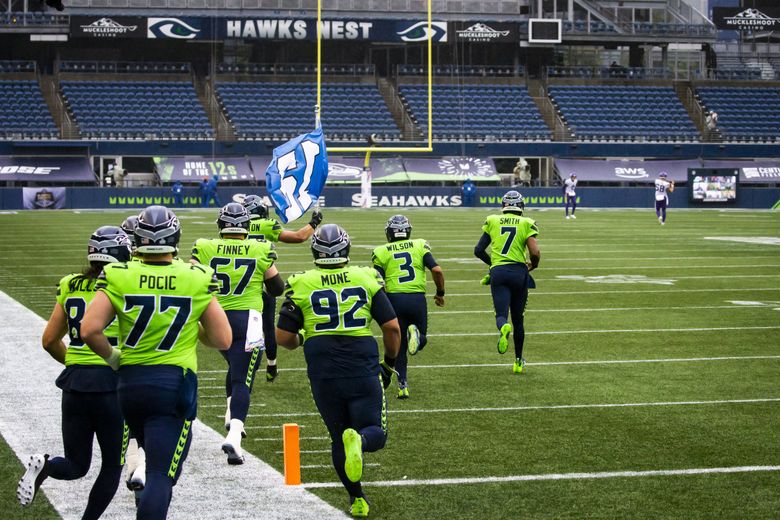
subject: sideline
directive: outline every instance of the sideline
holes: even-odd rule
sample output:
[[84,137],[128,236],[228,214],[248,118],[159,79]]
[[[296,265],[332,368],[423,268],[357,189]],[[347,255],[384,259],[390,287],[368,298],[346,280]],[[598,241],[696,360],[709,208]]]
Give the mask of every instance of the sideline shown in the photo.
[[[257,457],[245,452],[246,463],[242,466],[228,466],[220,449],[223,437],[198,420],[193,425],[193,441],[182,478],[175,488],[168,516],[171,520],[254,518],[258,515],[265,519],[277,520],[294,518],[307,520],[347,518],[345,514],[301,487],[283,485],[283,476]],[[62,392],[53,384],[62,367],[40,348],[40,338],[46,321],[1,291],[0,292],[0,374],[0,432],[20,460],[25,460],[33,452],[62,453],[60,400]],[[77,519],[81,517],[91,487],[100,465],[99,451],[95,451],[89,474],[80,480],[68,482],[48,479],[41,488],[57,512],[65,519]],[[123,479],[113,501],[102,518],[108,520],[133,518],[135,514],[133,496],[125,487]]]

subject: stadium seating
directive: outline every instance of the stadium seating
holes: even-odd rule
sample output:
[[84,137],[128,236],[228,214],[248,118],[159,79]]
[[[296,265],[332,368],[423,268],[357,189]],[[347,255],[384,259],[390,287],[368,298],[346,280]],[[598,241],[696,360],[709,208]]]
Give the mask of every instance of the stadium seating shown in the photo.
[[[465,65],[461,66],[455,65],[439,65],[432,68],[433,75],[438,76],[475,76],[479,77],[486,76],[523,76],[525,72],[524,67],[519,65],[515,66],[507,66]],[[398,75],[417,76],[427,75],[427,66],[399,64],[397,68]]]
[[36,68],[36,64],[34,61],[12,60],[0,60],[0,73],[30,72],[35,72]]
[[84,137],[98,139],[136,138],[153,137],[166,138],[213,139],[213,131],[191,83],[187,82],[123,82],[63,81],[61,87],[66,104],[71,111]]
[[37,82],[32,80],[24,81],[0,81],[0,97],[3,101],[3,109],[0,113],[0,138],[36,138],[57,139],[59,135],[51,114],[44,100]]
[[737,87],[698,87],[697,94],[703,106],[708,110],[714,110],[718,115],[718,128],[723,139],[730,140],[777,139],[780,135],[780,91],[777,87],[761,88]]
[[[217,65],[217,73],[222,74],[275,74],[298,75],[307,75],[316,73],[316,64],[269,64],[261,63],[229,64],[221,63]],[[376,72],[373,64],[323,64],[323,75],[372,75]]]
[[[256,82],[226,82],[217,84],[217,95],[238,135],[244,138],[275,138],[287,137],[310,131],[314,124],[314,106],[316,102],[315,85],[311,83],[289,82],[284,83]],[[375,133],[385,139],[400,139],[400,132],[375,84],[355,83],[324,83],[322,93],[322,123],[325,131],[329,136],[351,139],[363,138]]]
[[672,87],[642,86],[569,86],[554,85],[549,87],[549,93],[554,103],[576,138],[587,140],[597,139],[698,140],[699,134]]
[[85,61],[61,61],[59,67],[61,72],[84,73],[125,73],[142,74],[149,73],[154,74],[167,73],[186,73],[190,72],[190,64],[185,62],[107,62]]
[[[486,84],[470,85],[433,85],[433,133],[435,139],[490,138],[514,140],[521,139],[550,139],[550,130],[541,118],[538,108],[530,97],[526,88],[514,85]],[[411,85],[400,85],[399,92],[408,109],[421,130],[426,131],[428,110],[427,85],[418,84]]]

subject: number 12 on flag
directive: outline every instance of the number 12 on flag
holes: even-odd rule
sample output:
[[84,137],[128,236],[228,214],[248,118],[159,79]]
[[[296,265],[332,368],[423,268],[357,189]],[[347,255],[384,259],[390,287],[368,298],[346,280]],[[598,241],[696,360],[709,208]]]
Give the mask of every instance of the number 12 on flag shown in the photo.
[[326,181],[328,173],[328,159],[322,127],[318,126],[313,132],[301,135],[274,149],[273,158],[266,171],[266,186],[277,214],[283,223],[294,221],[304,214],[319,198]]

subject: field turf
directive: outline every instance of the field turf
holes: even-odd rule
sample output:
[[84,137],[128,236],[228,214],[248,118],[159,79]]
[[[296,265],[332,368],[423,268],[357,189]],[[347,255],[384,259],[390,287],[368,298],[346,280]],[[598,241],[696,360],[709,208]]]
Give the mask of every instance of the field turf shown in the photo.
[[[526,312],[526,372],[521,376],[512,375],[512,345],[505,356],[498,355],[489,289],[478,284],[486,269],[472,254],[486,210],[404,210],[414,226],[413,237],[427,239],[447,278],[446,308],[438,309],[429,298],[430,344],[409,363],[410,400],[398,401],[390,387],[388,447],[367,457],[364,480],[373,518],[777,518],[780,513],[780,470],[780,451],[780,244],[780,212],[722,211],[670,211],[667,226],[660,226],[651,210],[600,211],[581,209],[577,220],[565,221],[561,210],[527,211],[539,224],[542,261]],[[54,302],[54,285],[61,276],[83,267],[88,236],[99,225],[120,223],[125,213],[105,212],[32,212],[0,216],[0,288],[46,319]],[[326,431],[311,400],[302,352],[279,350],[280,375],[274,384],[264,381],[264,362],[254,389],[245,448],[281,471],[281,423],[301,424],[303,483],[335,483]],[[368,264],[373,246],[384,242],[384,221],[398,210],[326,210],[325,221],[342,224],[353,238],[352,264]],[[224,362],[216,352],[200,351],[200,419],[222,432],[224,409]],[[57,514],[39,497],[35,509],[21,511],[13,495],[22,466],[5,444],[0,442],[0,505],[4,518],[54,518]],[[182,256],[196,238],[215,235],[215,211],[182,211]],[[284,275],[312,266],[308,245],[280,245],[278,266]],[[311,490],[340,509],[348,506],[343,488],[322,486]],[[608,475],[604,472],[644,472],[673,469],[669,474]],[[734,241],[752,237],[774,237],[775,244]],[[697,470],[729,468],[716,474]]]

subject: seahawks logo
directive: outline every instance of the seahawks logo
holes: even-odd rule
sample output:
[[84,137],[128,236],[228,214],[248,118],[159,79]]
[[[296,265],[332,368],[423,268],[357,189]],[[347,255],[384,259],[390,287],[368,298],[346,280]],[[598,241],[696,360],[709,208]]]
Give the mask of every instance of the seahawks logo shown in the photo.
[[396,33],[402,41],[409,42],[418,42],[430,39],[436,42],[447,42],[447,26],[446,22],[432,22],[429,30],[427,21],[420,21]]
[[147,38],[195,39],[202,30],[197,27],[193,27],[190,23],[198,23],[194,20],[190,19],[188,24],[179,18],[148,18]]

